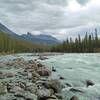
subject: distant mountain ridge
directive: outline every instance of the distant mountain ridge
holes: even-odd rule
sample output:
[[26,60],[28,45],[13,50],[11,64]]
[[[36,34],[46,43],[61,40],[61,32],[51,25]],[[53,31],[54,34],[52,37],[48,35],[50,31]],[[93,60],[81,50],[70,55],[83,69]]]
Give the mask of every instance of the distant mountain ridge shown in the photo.
[[49,35],[39,34],[41,35],[33,35],[29,32],[26,34],[21,35],[21,37],[22,37],[26,40],[30,40],[32,42],[42,44],[40,43],[45,44],[56,44],[60,43],[60,41],[53,37]]
[[53,37],[49,35],[39,34],[41,35],[32,35],[29,31],[27,34],[19,35],[12,31],[4,25],[1,23],[0,24],[0,31],[1,31],[15,38],[20,39],[34,43],[41,44],[51,45],[60,43],[60,41]]

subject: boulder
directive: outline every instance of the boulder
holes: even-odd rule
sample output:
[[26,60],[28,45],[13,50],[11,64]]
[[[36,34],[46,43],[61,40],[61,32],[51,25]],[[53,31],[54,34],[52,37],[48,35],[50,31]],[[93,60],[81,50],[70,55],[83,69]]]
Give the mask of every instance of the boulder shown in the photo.
[[48,89],[53,89],[54,93],[56,93],[61,92],[61,91],[63,87],[59,81],[57,80],[50,80],[46,82],[45,81],[44,86]]
[[23,92],[25,90],[21,88],[22,87],[16,86],[14,86],[10,87],[9,85],[9,91],[10,93]]
[[6,94],[7,93],[7,89],[6,86],[4,86],[1,82],[0,85],[0,96],[2,94]]
[[5,77],[5,75],[4,74],[0,74],[0,79],[4,79]]
[[32,77],[35,77],[39,78],[41,76],[35,71],[33,72],[32,73]]
[[40,68],[42,69],[38,69],[37,72],[40,76],[50,76],[51,72],[51,71],[45,68]]
[[63,96],[61,94],[57,93],[55,93],[55,95],[58,99],[63,100]]
[[39,58],[37,59],[44,60],[49,58],[43,56],[39,56]]
[[52,68],[52,71],[55,72],[56,72],[56,70],[53,66]]
[[6,74],[5,72],[5,77],[8,78],[14,77],[15,75],[15,74],[8,72]]
[[72,96],[70,100],[79,100],[77,96]]
[[35,94],[38,88],[37,89],[37,85],[32,83],[28,83],[27,85],[26,83],[26,90],[34,94]]
[[47,97],[48,99],[51,95],[51,93],[48,89],[42,88],[43,89],[38,89],[36,94],[37,94],[39,100],[46,100]]
[[14,94],[15,97],[20,97],[24,98],[25,96],[25,91],[21,92],[23,91],[16,91]]
[[38,63],[37,64],[38,67],[42,67],[45,66],[40,63],[40,62]]
[[65,78],[61,76],[60,75],[59,79],[64,80]]
[[83,91],[81,89],[77,88],[70,88],[70,91],[74,92],[78,92],[83,93]]
[[32,78],[32,73],[30,72],[28,72],[28,75],[27,77],[30,81]]
[[88,88],[88,86],[93,86],[94,84],[94,82],[90,80],[86,80],[86,84]]
[[34,94],[27,92],[25,94],[25,100],[37,100],[37,96]]

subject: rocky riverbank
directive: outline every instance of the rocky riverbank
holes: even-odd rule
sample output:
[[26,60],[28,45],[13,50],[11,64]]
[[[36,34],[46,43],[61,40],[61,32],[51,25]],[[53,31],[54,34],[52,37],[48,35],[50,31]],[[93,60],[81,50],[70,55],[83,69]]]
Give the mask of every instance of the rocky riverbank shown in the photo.
[[39,61],[35,60],[31,60],[27,61],[22,58],[18,58],[8,61],[4,62],[0,62],[0,100],[64,100],[63,96],[61,94],[62,89],[64,86],[59,82],[61,81],[57,80],[49,79],[49,77],[52,73],[52,71],[45,66],[40,63]]

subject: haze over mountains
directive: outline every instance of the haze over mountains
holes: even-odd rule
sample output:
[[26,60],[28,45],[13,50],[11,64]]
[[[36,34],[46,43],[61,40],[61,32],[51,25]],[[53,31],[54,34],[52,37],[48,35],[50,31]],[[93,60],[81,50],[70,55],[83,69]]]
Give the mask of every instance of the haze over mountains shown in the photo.
[[9,35],[15,38],[20,39],[34,43],[39,44],[44,44],[51,45],[60,43],[60,41],[53,37],[49,35],[39,34],[41,35],[32,35],[32,33],[28,32],[26,33],[28,34],[19,35],[15,33],[9,29],[4,25],[0,23],[0,31],[1,31],[8,34]]

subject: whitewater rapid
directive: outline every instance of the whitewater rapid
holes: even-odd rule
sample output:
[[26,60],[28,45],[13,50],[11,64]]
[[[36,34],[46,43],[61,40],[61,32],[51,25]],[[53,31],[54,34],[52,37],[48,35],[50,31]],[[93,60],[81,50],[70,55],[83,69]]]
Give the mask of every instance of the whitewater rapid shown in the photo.
[[[57,71],[53,73],[52,78],[57,78],[58,80],[59,76],[62,76],[66,79],[61,81],[66,84],[67,83],[71,85],[73,87],[82,91],[84,92],[80,93],[82,92],[73,92],[69,91],[69,88],[71,87],[65,87],[67,88],[63,89],[63,93],[66,99],[67,100],[69,100],[70,97],[74,95],[77,95],[79,98],[79,100],[100,100],[100,56],[99,52],[98,54],[67,54],[51,57],[47,60],[43,61],[43,63],[47,66],[51,68],[51,67],[55,67]],[[89,86],[87,89],[86,84],[86,80],[91,80],[96,84],[93,86]]]

